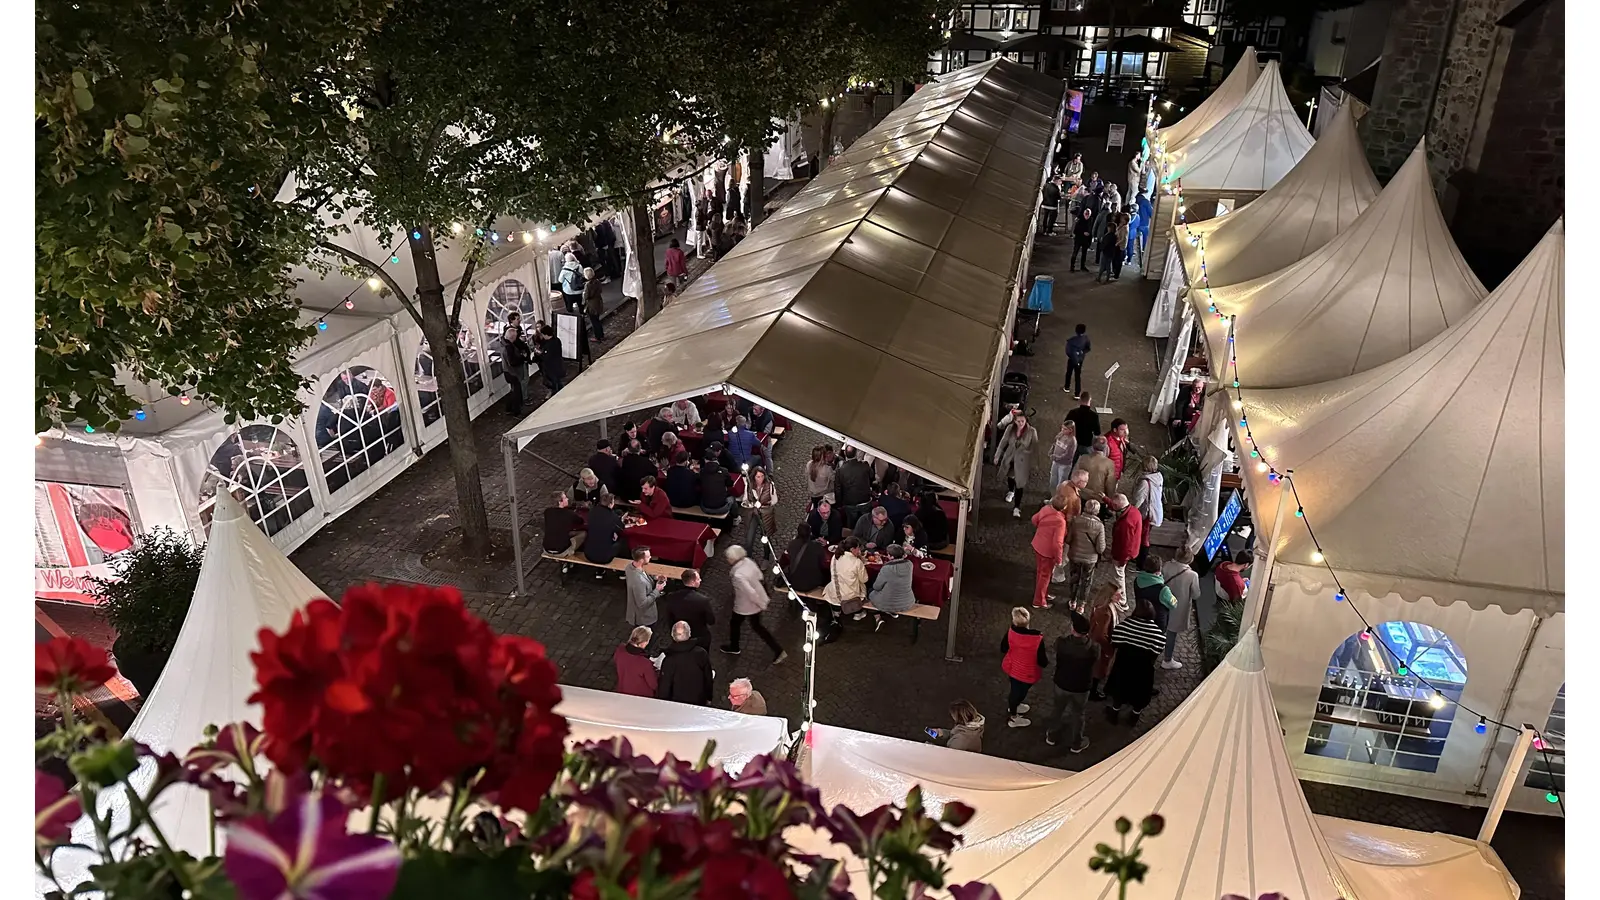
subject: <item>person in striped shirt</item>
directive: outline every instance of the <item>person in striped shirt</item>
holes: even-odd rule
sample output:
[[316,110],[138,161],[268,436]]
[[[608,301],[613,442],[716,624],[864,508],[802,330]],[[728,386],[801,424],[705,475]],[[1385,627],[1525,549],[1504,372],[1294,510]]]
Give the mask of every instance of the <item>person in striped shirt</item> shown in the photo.
[[1148,600],[1137,598],[1132,616],[1115,625],[1111,631],[1111,642],[1116,650],[1112,669],[1107,680],[1106,691],[1111,703],[1107,710],[1107,720],[1115,723],[1125,708],[1132,710],[1131,723],[1135,723],[1154,695],[1155,664],[1165,645],[1165,631],[1157,624],[1154,609]]

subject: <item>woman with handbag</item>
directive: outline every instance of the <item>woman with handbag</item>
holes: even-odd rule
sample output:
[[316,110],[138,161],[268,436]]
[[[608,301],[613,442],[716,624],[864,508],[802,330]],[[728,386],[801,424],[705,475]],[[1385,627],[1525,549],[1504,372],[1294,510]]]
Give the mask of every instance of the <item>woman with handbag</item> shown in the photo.
[[851,536],[840,543],[830,566],[830,580],[824,591],[824,600],[820,602],[807,600],[807,604],[820,618],[821,643],[830,643],[837,640],[843,629],[834,614],[833,606],[838,605],[843,616],[851,616],[864,609],[868,579],[866,567],[861,558],[861,541]]
[[1036,559],[1036,574],[1033,608],[1049,608],[1050,599],[1047,593],[1053,574],[1062,561],[1062,555],[1067,537],[1067,521],[1064,514],[1062,500],[1053,497],[1050,502],[1042,506],[1033,516],[1031,521],[1035,528],[1032,544]]

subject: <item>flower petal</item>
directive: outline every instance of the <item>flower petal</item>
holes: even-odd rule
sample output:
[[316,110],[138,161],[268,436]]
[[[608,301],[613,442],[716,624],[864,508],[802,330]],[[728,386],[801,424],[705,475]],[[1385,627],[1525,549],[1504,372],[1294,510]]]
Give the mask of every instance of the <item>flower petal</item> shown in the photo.
[[337,854],[340,858],[325,865],[319,864],[297,883],[294,895],[305,900],[367,900],[389,896],[397,881],[401,859],[399,848],[388,840],[368,835],[347,835],[337,841],[337,849],[324,844],[322,856]]
[[224,869],[237,891],[240,900],[278,900],[288,892],[291,861],[286,852],[262,831],[257,821],[226,829],[226,848],[224,852]]

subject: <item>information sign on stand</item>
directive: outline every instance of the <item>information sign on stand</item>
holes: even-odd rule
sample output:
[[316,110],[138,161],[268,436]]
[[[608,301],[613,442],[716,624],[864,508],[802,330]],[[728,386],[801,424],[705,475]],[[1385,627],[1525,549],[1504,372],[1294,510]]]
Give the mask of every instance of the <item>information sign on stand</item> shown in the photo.
[[568,360],[578,360],[578,321],[576,316],[569,313],[556,313],[554,317],[557,337],[561,344],[563,357]]
[[1111,124],[1108,129],[1107,150],[1118,149],[1123,149],[1126,137],[1126,132],[1127,126],[1124,124]]
[[1104,397],[1105,402],[1107,405],[1096,408],[1096,412],[1100,414],[1107,415],[1112,414],[1113,410],[1109,405],[1109,398],[1111,383],[1113,377],[1120,367],[1120,362],[1115,362],[1105,371],[1104,376],[1107,382]]

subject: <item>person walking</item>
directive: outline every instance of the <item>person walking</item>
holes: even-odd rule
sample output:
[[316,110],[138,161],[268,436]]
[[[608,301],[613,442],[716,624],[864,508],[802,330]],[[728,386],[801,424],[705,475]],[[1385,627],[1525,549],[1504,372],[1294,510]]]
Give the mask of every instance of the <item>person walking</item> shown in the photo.
[[1067,550],[1069,565],[1069,594],[1073,609],[1085,611],[1094,569],[1106,551],[1106,541],[1103,522],[1098,518],[1101,505],[1097,500],[1090,499],[1083,502],[1082,512],[1069,523],[1069,545]]
[[690,626],[693,639],[709,653],[712,646],[712,630],[716,620],[710,597],[700,590],[702,581],[700,572],[694,569],[685,569],[680,576],[681,588],[665,595],[658,602],[658,613],[667,622],[685,622]]
[[1017,414],[1004,429],[998,445],[995,463],[1006,476],[1007,486],[1006,502],[1013,504],[1012,516],[1020,519],[1024,493],[1028,485],[1032,452],[1038,441],[1037,431],[1028,421],[1025,415]]
[[1118,210],[1113,216],[1113,228],[1115,235],[1115,244],[1113,248],[1112,263],[1112,280],[1119,280],[1124,263],[1124,258],[1129,239],[1130,229],[1130,217],[1127,212]]
[[1042,192],[1040,215],[1041,226],[1039,236],[1052,235],[1054,231],[1058,209],[1061,198],[1061,191],[1057,178],[1052,178],[1045,183]]
[[1088,392],[1080,392],[1078,396],[1078,405],[1069,411],[1066,417],[1074,422],[1079,446],[1078,453],[1080,457],[1089,451],[1094,439],[1102,434],[1099,414],[1094,407],[1092,397]]
[[729,700],[732,711],[743,714],[762,716],[768,715],[767,706],[763,697],[759,692],[755,691],[751,682],[748,678],[738,678],[729,684]]
[[1192,568],[1187,557],[1180,553],[1162,567],[1162,576],[1174,599],[1174,604],[1167,620],[1166,639],[1161,667],[1170,670],[1183,668],[1183,663],[1174,658],[1178,638],[1188,630],[1194,605],[1200,595],[1199,575]]
[[835,617],[833,607],[838,605],[843,616],[852,616],[864,606],[869,578],[865,565],[861,558],[862,544],[859,538],[852,536],[843,540],[839,545],[830,564],[830,579],[824,590],[824,600],[819,602],[807,600],[806,604],[818,617],[822,644],[835,642],[842,632],[842,625]]
[[1074,394],[1082,395],[1082,374],[1086,357],[1092,348],[1091,341],[1087,333],[1087,325],[1080,323],[1075,326],[1075,334],[1065,344],[1066,368],[1063,391]]
[[1091,498],[1105,500],[1115,493],[1116,485],[1115,467],[1106,454],[1108,443],[1104,435],[1093,438],[1090,450],[1079,458],[1074,469],[1074,474],[1081,471],[1087,475],[1087,482],[1085,488]]
[[1069,265],[1069,272],[1088,271],[1089,265],[1090,250],[1093,245],[1094,210],[1085,208],[1080,210],[1072,223],[1073,249]]
[[[1112,280],[1116,257],[1120,254],[1120,246],[1117,241],[1117,231],[1114,218],[1101,233],[1096,242],[1098,269],[1095,283],[1108,283]],[[1102,212],[1100,217],[1107,217],[1106,213]],[[1097,217],[1097,229],[1099,220]]]
[[645,570],[650,562],[650,549],[642,546],[633,549],[631,555],[632,559],[626,569],[627,601],[626,621],[631,625],[640,626],[654,625],[657,621],[656,603],[666,583],[665,577],[653,577]]
[[678,240],[674,238],[669,241],[669,247],[665,255],[665,274],[670,284],[681,287],[687,275],[686,258]]
[[1054,497],[1034,514],[1031,520],[1036,529],[1031,543],[1036,559],[1036,572],[1033,608],[1048,608],[1054,598],[1047,593],[1055,567],[1061,564],[1068,533],[1068,523],[1062,511],[1063,505],[1060,499]]
[[1032,721],[1024,717],[1031,707],[1024,702],[1030,689],[1040,678],[1048,662],[1042,633],[1030,627],[1031,614],[1027,607],[1014,607],[1011,614],[1012,625],[1001,641],[1002,669],[1009,678],[1008,707],[1008,727],[1027,727]]
[[585,313],[590,324],[592,337],[596,341],[604,341],[605,337],[602,322],[602,317],[605,311],[601,289],[601,282],[597,279],[593,268],[586,268],[582,273],[585,280],[582,294]]
[[1070,753],[1077,754],[1088,748],[1090,743],[1085,730],[1086,711],[1094,679],[1094,669],[1099,659],[1101,648],[1090,639],[1090,622],[1085,616],[1073,610],[1070,614],[1070,634],[1057,639],[1055,646],[1056,663],[1053,675],[1054,704],[1045,733],[1046,744],[1053,746],[1064,742]]
[[1106,685],[1106,692],[1111,702],[1106,711],[1107,719],[1115,724],[1124,709],[1131,711],[1130,726],[1135,723],[1154,695],[1155,662],[1165,643],[1165,635],[1155,621],[1155,613],[1149,601],[1139,600],[1135,604],[1132,616],[1115,625],[1111,631],[1111,640],[1116,649],[1115,658]]
[[683,621],[672,625],[671,634],[673,643],[665,650],[658,678],[656,698],[701,706],[709,705],[713,696],[714,673],[708,652],[694,640],[689,625]]
[[743,547],[736,544],[728,547],[723,554],[732,567],[730,574],[733,586],[733,606],[729,643],[720,649],[731,656],[742,653],[740,645],[741,633],[747,621],[752,630],[771,650],[774,655],[773,666],[780,663],[787,657],[781,646],[763,624],[760,617],[770,603],[770,595],[765,586],[760,568]]
[[942,741],[947,748],[977,753],[982,753],[982,741],[985,719],[971,702],[963,699],[952,702],[949,709],[953,727],[947,729],[935,728],[927,729],[929,736],[938,741]]
[[616,672],[616,683],[615,692],[642,697],[655,697],[658,686],[658,672],[648,653],[648,647],[652,637],[652,630],[644,625],[633,629],[627,642],[619,646],[613,654],[613,660]]

